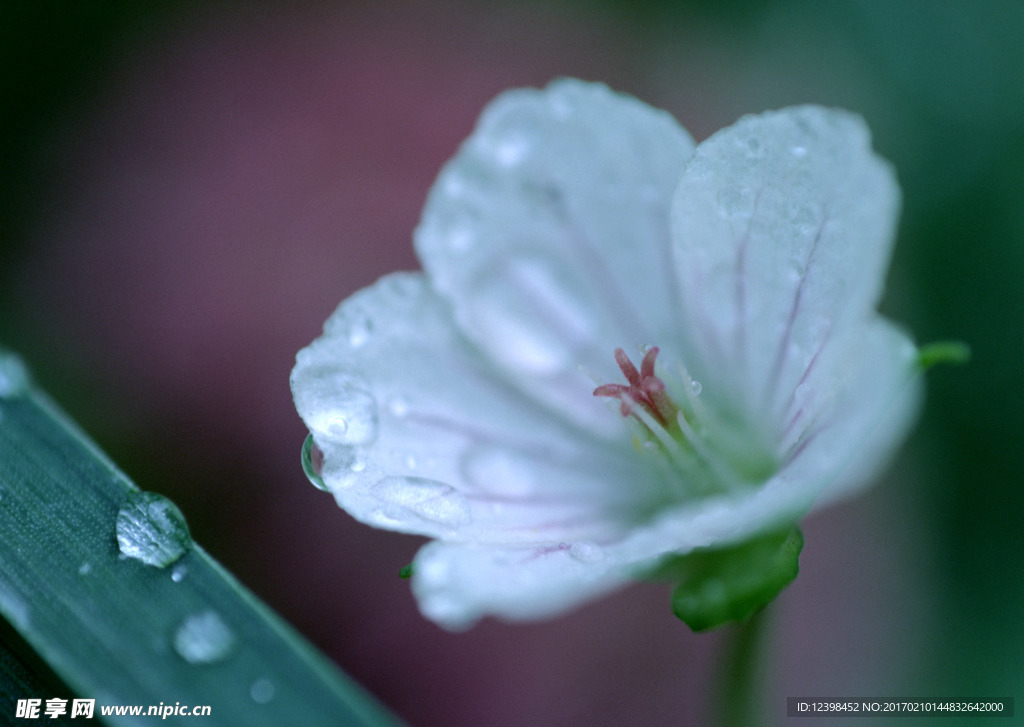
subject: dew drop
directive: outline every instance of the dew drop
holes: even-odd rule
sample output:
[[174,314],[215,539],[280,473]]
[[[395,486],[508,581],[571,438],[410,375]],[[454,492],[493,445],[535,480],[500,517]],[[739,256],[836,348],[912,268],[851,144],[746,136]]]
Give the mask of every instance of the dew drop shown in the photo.
[[86,576],[92,571],[92,567],[90,563],[84,562],[78,569],[78,574],[82,576]]
[[235,643],[235,635],[216,612],[209,610],[188,616],[176,630],[173,639],[173,648],[186,661],[192,664],[208,664],[222,660],[229,655]]
[[468,449],[462,461],[461,470],[467,480],[484,492],[498,492],[509,496],[526,495],[536,490],[536,466],[524,457],[515,454],[505,449],[493,446],[479,446]]
[[257,704],[266,704],[273,700],[276,690],[274,685],[268,678],[260,678],[253,682],[250,688],[250,696]]
[[575,273],[560,267],[552,261],[538,258],[521,258],[486,266],[482,275],[470,283],[474,306],[465,312],[467,323],[475,336],[497,360],[532,374],[547,376],[563,372],[578,361],[579,350],[591,341],[594,327],[593,314],[575,293],[580,288],[574,281]]
[[807,154],[807,149],[803,146],[797,145],[790,148],[790,152],[794,157],[801,158],[805,157]]
[[182,564],[178,564],[173,569],[171,575],[172,582],[178,583],[182,582],[187,574],[188,570],[186,566]]
[[386,505],[382,513],[385,517],[395,520],[407,520],[409,514],[419,519],[450,527],[463,526],[471,520],[471,512],[465,497],[451,486],[435,480],[416,477],[389,477],[378,482],[372,489],[372,493]]
[[572,544],[569,549],[570,555],[577,560],[584,563],[593,563],[600,562],[604,557],[603,551],[599,545],[590,541],[579,541]]
[[358,316],[350,325],[347,336],[350,345],[354,348],[359,348],[366,344],[372,334],[373,326],[369,318],[365,316]]
[[699,381],[693,380],[691,382],[691,388],[694,395],[700,395],[703,389],[702,385]]
[[750,137],[746,139],[744,144],[747,155],[752,158],[759,158],[763,156],[765,152],[765,149],[760,139],[756,137]]
[[377,404],[373,396],[360,388],[349,385],[340,385],[323,393],[307,417],[308,426],[318,435],[318,441],[350,445],[367,444],[377,437]]
[[116,521],[116,535],[120,551],[124,556],[139,560],[148,565],[163,568],[178,560],[191,546],[192,542],[184,516],[174,503],[159,494],[149,492],[133,491],[119,510]]
[[323,491],[328,491],[329,489],[321,477],[321,473],[323,469],[323,453],[315,444],[312,434],[306,437],[303,445],[301,457],[303,469],[307,477],[314,486]]
[[747,219],[753,215],[753,197],[749,190],[744,188],[730,187],[721,191],[718,195],[717,201],[720,210],[725,217],[732,219]]
[[28,370],[22,360],[17,355],[0,350],[0,399],[12,398],[23,395],[28,390],[30,379]]
[[408,414],[409,408],[408,402],[404,399],[396,396],[391,399],[388,404],[388,409],[392,415],[398,418],[403,418]]
[[497,140],[493,149],[495,157],[499,164],[508,167],[514,166],[520,163],[526,155],[530,145],[529,141],[525,135],[521,133],[511,133],[506,136]]
[[809,234],[818,230],[820,222],[820,215],[818,210],[814,207],[807,205],[797,205],[789,211],[790,221],[797,229],[805,234]]

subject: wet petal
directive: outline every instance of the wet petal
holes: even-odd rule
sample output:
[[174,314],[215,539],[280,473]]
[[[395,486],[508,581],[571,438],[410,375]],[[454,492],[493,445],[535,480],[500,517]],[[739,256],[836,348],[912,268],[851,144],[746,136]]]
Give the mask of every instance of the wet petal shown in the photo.
[[618,376],[611,355],[617,345],[634,352],[639,345],[669,338],[675,322],[676,279],[672,273],[669,205],[684,162],[693,149],[689,135],[667,114],[598,84],[560,79],[545,89],[506,92],[488,107],[473,134],[441,173],[431,192],[416,237],[416,248],[437,290],[452,303],[458,324],[500,367],[533,380],[529,393],[559,406],[574,393],[565,381],[580,366],[608,381]]
[[[580,537],[608,537],[624,529],[658,498],[659,475],[639,461],[629,443],[620,435],[606,440],[567,424],[517,391],[455,328],[449,306],[432,291],[421,274],[394,274],[348,299],[325,325],[325,335],[299,353],[291,380],[296,405],[323,455],[321,478],[342,506],[356,518],[379,527],[456,540],[549,542],[573,534]],[[620,426],[589,393],[578,401]]]
[[871,151],[869,133],[861,118],[839,110],[806,106],[744,118],[701,144],[687,165],[673,203],[676,260],[684,304],[680,328],[700,357],[691,364],[707,388],[711,375],[757,416],[775,417],[821,349],[871,314],[879,298],[893,240],[900,195],[890,166]]
[[412,587],[423,614],[448,629],[461,630],[471,626],[484,615],[493,615],[510,621],[531,620],[552,616],[624,585],[628,576],[620,564],[605,560],[601,547],[593,542],[577,541],[539,548],[482,547],[434,542],[421,549],[414,561]]

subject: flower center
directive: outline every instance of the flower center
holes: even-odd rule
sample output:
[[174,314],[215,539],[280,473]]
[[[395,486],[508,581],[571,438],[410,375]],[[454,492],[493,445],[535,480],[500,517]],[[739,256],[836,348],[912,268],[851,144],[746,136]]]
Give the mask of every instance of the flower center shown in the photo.
[[636,407],[641,407],[663,427],[669,427],[674,425],[679,410],[666,393],[664,382],[655,375],[654,368],[659,349],[653,346],[645,353],[639,372],[623,349],[617,348],[614,353],[616,362],[628,381],[628,385],[616,384],[605,384],[597,387],[593,392],[594,396],[617,398],[620,402],[620,410],[624,418],[633,415]]
[[776,469],[777,464],[760,436],[740,417],[725,415],[705,405],[698,397],[700,386],[681,365],[678,370],[678,379],[672,378],[670,387],[654,372],[660,348],[650,347],[645,352],[638,370],[623,349],[615,349],[614,358],[627,383],[602,384],[593,390],[594,396],[617,399],[622,417],[632,417],[639,425],[638,436],[634,439],[639,449],[660,453],[675,472],[680,496],[706,495],[729,491],[745,483],[760,481]]

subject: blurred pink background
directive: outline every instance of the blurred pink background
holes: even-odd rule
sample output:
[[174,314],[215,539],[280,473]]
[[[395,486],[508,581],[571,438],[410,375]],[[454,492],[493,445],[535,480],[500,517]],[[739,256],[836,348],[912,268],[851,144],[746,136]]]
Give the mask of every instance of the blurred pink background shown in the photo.
[[[191,12],[165,27],[134,34],[91,107],[55,131],[48,150],[55,181],[6,293],[32,342],[24,354],[34,369],[63,383],[50,389],[141,487],[168,495],[184,510],[196,540],[339,665],[413,725],[699,725],[707,723],[719,635],[694,635],[671,615],[668,587],[641,584],[550,623],[510,626],[488,621],[466,634],[447,634],[422,618],[398,570],[410,560],[420,541],[358,525],[305,480],[298,458],[305,431],[291,403],[287,379],[297,351],[318,335],[323,321],[343,298],[391,270],[417,268],[410,237],[434,174],[469,132],[481,108],[500,91],[568,75],[601,81],[673,111],[698,139],[771,101],[817,100],[813,76],[767,91],[730,56],[733,47],[705,27],[659,40],[626,31],[614,15],[530,5],[379,2]],[[913,649],[902,648],[929,622],[927,570],[914,529],[886,527],[900,512],[900,492],[883,485],[865,497],[809,519],[800,579],[773,606],[774,630],[767,663],[766,709],[782,724],[787,696],[871,696],[917,669]],[[904,457],[893,478],[913,469]],[[848,87],[860,93],[853,63]]]

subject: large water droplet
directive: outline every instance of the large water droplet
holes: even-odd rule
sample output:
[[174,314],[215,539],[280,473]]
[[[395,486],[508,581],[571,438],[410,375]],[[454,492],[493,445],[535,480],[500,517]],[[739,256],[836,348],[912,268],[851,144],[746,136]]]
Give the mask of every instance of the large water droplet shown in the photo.
[[222,660],[229,655],[235,643],[235,635],[216,612],[209,610],[189,616],[178,628],[173,636],[173,647],[180,656],[191,664],[207,664]]
[[17,355],[0,350],[0,399],[11,398],[22,395],[27,391],[30,381],[28,370],[22,360]]
[[420,519],[450,527],[457,527],[467,524],[471,518],[469,505],[464,496],[452,487],[439,481],[415,477],[390,477],[382,480],[373,486],[372,493],[386,505],[382,513],[387,517],[398,521],[407,520],[410,514]]
[[307,422],[311,430],[315,431],[320,441],[351,445],[365,444],[373,441],[377,434],[377,405],[373,395],[355,386],[340,384],[321,395],[320,399],[307,417]]
[[142,561],[148,565],[163,568],[179,559],[191,546],[192,542],[184,516],[174,503],[159,494],[149,492],[133,491],[119,510],[116,522],[116,532],[119,549],[125,556]]
[[323,454],[316,446],[312,434],[306,437],[303,445],[301,457],[303,469],[307,477],[314,486],[321,490],[328,491],[329,489],[321,477],[321,473],[323,469]]
[[580,541],[572,544],[569,549],[569,552],[572,557],[584,563],[597,563],[604,559],[604,552],[598,544],[590,541]]

